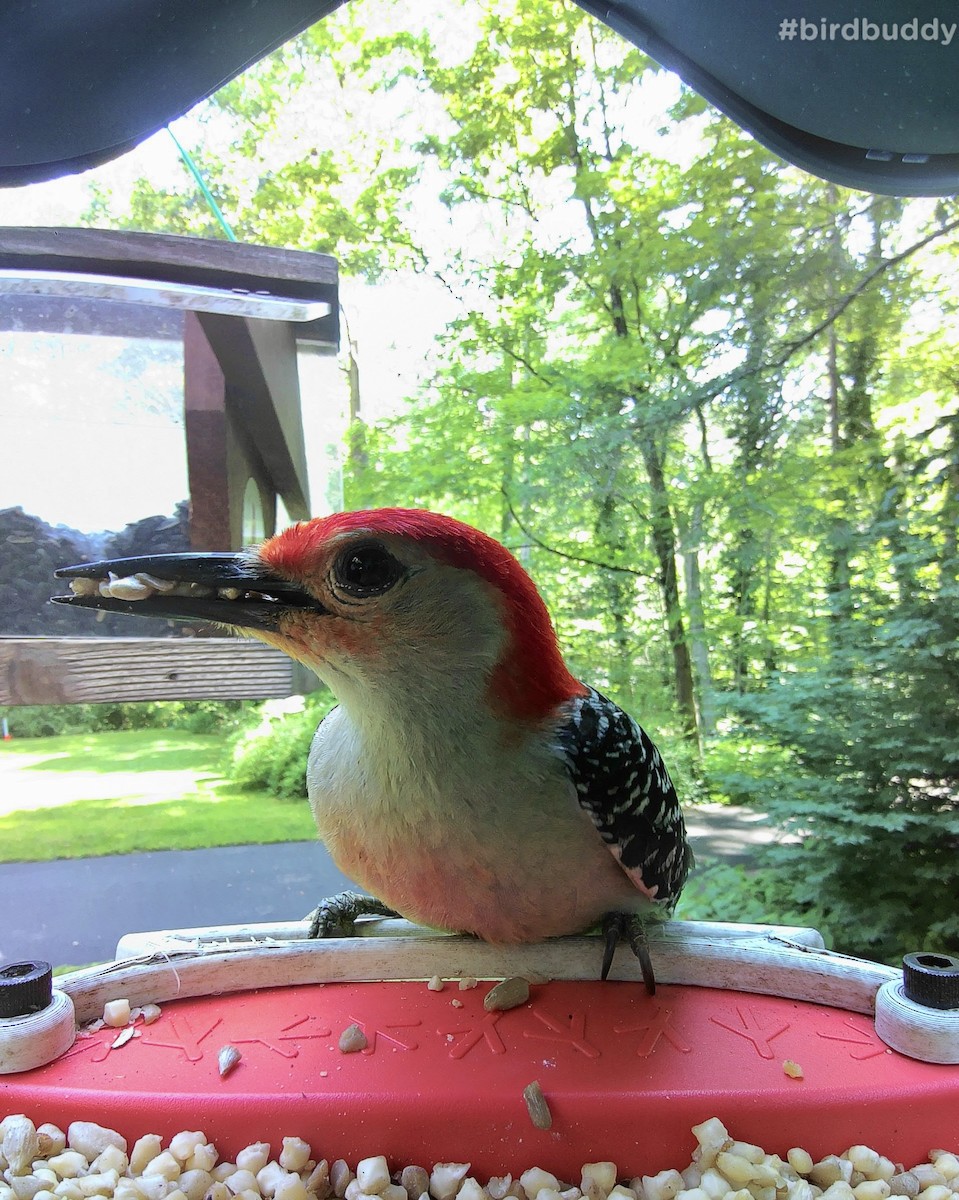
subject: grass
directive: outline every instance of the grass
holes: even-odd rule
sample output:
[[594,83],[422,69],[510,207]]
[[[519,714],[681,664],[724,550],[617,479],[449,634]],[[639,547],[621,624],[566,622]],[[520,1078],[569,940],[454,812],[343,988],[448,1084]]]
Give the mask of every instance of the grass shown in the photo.
[[281,801],[261,790],[240,790],[223,776],[224,745],[222,737],[153,729],[12,740],[0,743],[0,862],[37,861],[169,849],[180,849],[314,839],[315,829],[307,802]]

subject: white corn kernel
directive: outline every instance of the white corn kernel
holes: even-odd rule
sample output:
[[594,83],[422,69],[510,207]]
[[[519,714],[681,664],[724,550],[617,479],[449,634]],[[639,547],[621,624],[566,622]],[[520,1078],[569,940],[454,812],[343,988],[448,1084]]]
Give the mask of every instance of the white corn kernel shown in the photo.
[[262,1196],[267,1197],[273,1197],[285,1177],[289,1174],[274,1160],[270,1160],[256,1175],[256,1183]]
[[870,1178],[855,1186],[853,1190],[857,1200],[888,1200],[891,1190],[888,1183],[883,1180]]
[[109,1170],[105,1172],[81,1176],[75,1181],[84,1197],[107,1196],[112,1196],[115,1191],[119,1178],[118,1172],[114,1170]]
[[853,1169],[852,1164],[848,1159],[841,1158],[835,1155],[828,1155],[815,1164],[809,1175],[811,1182],[821,1188],[826,1189],[836,1182],[850,1183]]
[[616,1186],[617,1176],[617,1167],[615,1163],[610,1161],[601,1161],[583,1164],[580,1187],[582,1192],[592,1200],[605,1200],[611,1190]]
[[239,1170],[251,1171],[254,1175],[265,1167],[270,1157],[270,1144],[265,1142],[257,1142],[249,1145],[240,1151],[236,1157],[236,1166]]
[[[147,1200],[146,1194],[142,1189],[140,1185],[140,1180],[135,1180],[124,1175],[118,1182],[117,1188],[114,1196],[114,1200]],[[69,1200],[76,1200],[76,1197],[70,1197]]]
[[[62,1179],[53,1188],[54,1193],[63,1200],[81,1200],[82,1193],[76,1183],[71,1179]],[[122,1179],[118,1184],[118,1190],[123,1181]]]
[[728,1131],[718,1118],[714,1117],[692,1127],[692,1132],[699,1145],[698,1162],[703,1167],[711,1165],[719,1152],[727,1148],[731,1143]]
[[129,1000],[124,997],[107,1002],[104,1006],[102,1018],[105,1024],[112,1028],[121,1028],[127,1025],[131,1019],[131,1008]]
[[235,1197],[244,1191],[255,1191],[259,1194],[256,1175],[248,1169],[238,1168],[223,1181]]
[[702,1174],[698,1186],[712,1200],[724,1200],[730,1190],[730,1184],[720,1172],[714,1167],[709,1167]]
[[849,1183],[843,1180],[839,1180],[830,1184],[823,1192],[824,1200],[855,1200],[855,1194]]
[[683,1190],[695,1190],[698,1184],[684,1178],[676,1169],[667,1169],[652,1177],[646,1176],[642,1177],[643,1190],[647,1200],[673,1200]]
[[435,1200],[452,1200],[469,1170],[471,1164],[465,1163],[444,1162],[435,1164],[430,1176],[429,1193]]
[[308,1200],[308,1194],[304,1183],[298,1174],[292,1173],[286,1173],[276,1184],[273,1194],[274,1200]]
[[885,1180],[863,1180],[862,1184],[857,1182],[856,1187],[852,1189],[856,1194],[856,1200],[887,1200],[892,1189]]
[[954,1153],[941,1150],[933,1150],[930,1155],[934,1167],[944,1178],[946,1182],[951,1183],[959,1178],[959,1155]]
[[84,1155],[74,1150],[65,1150],[61,1153],[48,1158],[48,1165],[57,1175],[61,1179],[73,1178],[89,1169],[88,1162]]
[[159,1175],[141,1175],[136,1181],[137,1189],[143,1200],[164,1200],[171,1187],[170,1181]]
[[389,1169],[386,1158],[382,1155],[361,1159],[356,1166],[356,1180],[363,1192],[369,1194],[378,1194],[391,1182]]
[[169,1153],[183,1166],[199,1146],[206,1144],[207,1140],[205,1134],[199,1131],[181,1131],[172,1138],[168,1147]]
[[786,1191],[786,1196],[787,1200],[814,1200],[818,1193],[808,1181],[804,1179],[800,1179],[788,1183]]
[[298,1172],[304,1169],[311,1156],[311,1146],[300,1137],[283,1137],[283,1147],[278,1160],[281,1166],[288,1171]]
[[110,1145],[116,1146],[125,1153],[127,1152],[127,1141],[118,1133],[92,1122],[78,1121],[70,1123],[67,1132],[67,1145],[82,1154],[91,1162]]
[[129,1159],[127,1154],[116,1145],[110,1144],[101,1152],[90,1166],[91,1172],[101,1172],[109,1170],[116,1170],[119,1176],[124,1174],[129,1166]]
[[34,1200],[36,1193],[43,1189],[43,1182],[31,1173],[13,1175],[11,1167],[7,1173],[8,1182],[16,1200]]
[[555,1175],[538,1167],[533,1167],[523,1173],[519,1181],[526,1195],[528,1200],[534,1200],[543,1189],[548,1188],[558,1192],[559,1181]]
[[867,1179],[876,1178],[879,1167],[880,1157],[876,1151],[865,1145],[856,1145],[849,1148],[843,1156],[851,1162],[854,1169],[860,1172]]
[[149,1162],[143,1172],[144,1177],[157,1176],[171,1182],[176,1181],[182,1172],[181,1163],[166,1149]]
[[473,1176],[467,1176],[463,1181],[457,1193],[457,1200],[488,1200],[485,1190]]
[[776,1188],[771,1185],[761,1185],[753,1182],[748,1185],[746,1189],[753,1200],[777,1200]]
[[134,1144],[130,1154],[130,1171],[133,1176],[138,1176],[142,1174],[145,1168],[162,1150],[162,1140],[158,1134],[146,1134],[139,1138]]
[[184,1193],[188,1200],[203,1200],[214,1181],[209,1172],[201,1169],[194,1168],[184,1170],[177,1181],[178,1189]]
[[720,1151],[716,1157],[715,1166],[726,1179],[736,1188],[743,1187],[749,1184],[754,1178],[754,1164],[742,1156],[734,1154],[730,1151]]
[[805,1149],[795,1147],[788,1150],[787,1155],[787,1160],[789,1164],[796,1173],[801,1176],[806,1176],[812,1171],[814,1164],[812,1157]]
[[736,1154],[744,1158],[751,1163],[756,1164],[763,1162],[765,1154],[761,1147],[754,1144],[740,1141],[733,1141],[732,1145],[728,1148],[729,1153]]
[[209,1173],[216,1164],[218,1157],[216,1147],[211,1143],[205,1143],[197,1147],[186,1162],[185,1167],[190,1170],[199,1170]]

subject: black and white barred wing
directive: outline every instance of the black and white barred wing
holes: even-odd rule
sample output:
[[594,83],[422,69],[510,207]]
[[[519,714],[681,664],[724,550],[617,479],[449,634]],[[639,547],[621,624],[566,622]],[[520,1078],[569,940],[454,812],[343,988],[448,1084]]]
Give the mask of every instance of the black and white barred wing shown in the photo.
[[661,755],[644,730],[624,711],[591,688],[588,694],[573,701],[568,721],[558,731],[558,749],[566,764],[580,804],[588,812],[608,848],[637,887],[647,897],[670,912],[677,901],[693,860],[677,795]]

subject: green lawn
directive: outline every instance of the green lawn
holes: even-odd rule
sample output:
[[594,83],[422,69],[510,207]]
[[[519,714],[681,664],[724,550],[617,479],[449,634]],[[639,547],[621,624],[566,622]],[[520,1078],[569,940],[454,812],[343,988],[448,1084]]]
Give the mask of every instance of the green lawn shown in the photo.
[[315,831],[307,802],[279,801],[263,791],[241,791],[223,777],[224,744],[222,736],[142,730],[0,741],[0,862],[47,860],[166,849],[179,849],[313,839]]

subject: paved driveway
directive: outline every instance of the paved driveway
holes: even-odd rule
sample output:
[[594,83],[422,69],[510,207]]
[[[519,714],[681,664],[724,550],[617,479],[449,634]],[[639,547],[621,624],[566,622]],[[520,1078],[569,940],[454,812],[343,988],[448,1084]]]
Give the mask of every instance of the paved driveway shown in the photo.
[[[76,966],[113,959],[118,938],[129,932],[251,922],[301,920],[322,897],[352,886],[317,842],[298,842],[184,851],[168,851],[38,863],[0,864],[0,963],[34,958]],[[747,863],[752,846],[773,836],[760,817],[750,810],[709,805],[687,811],[687,827],[699,861],[715,856],[731,862]]]

